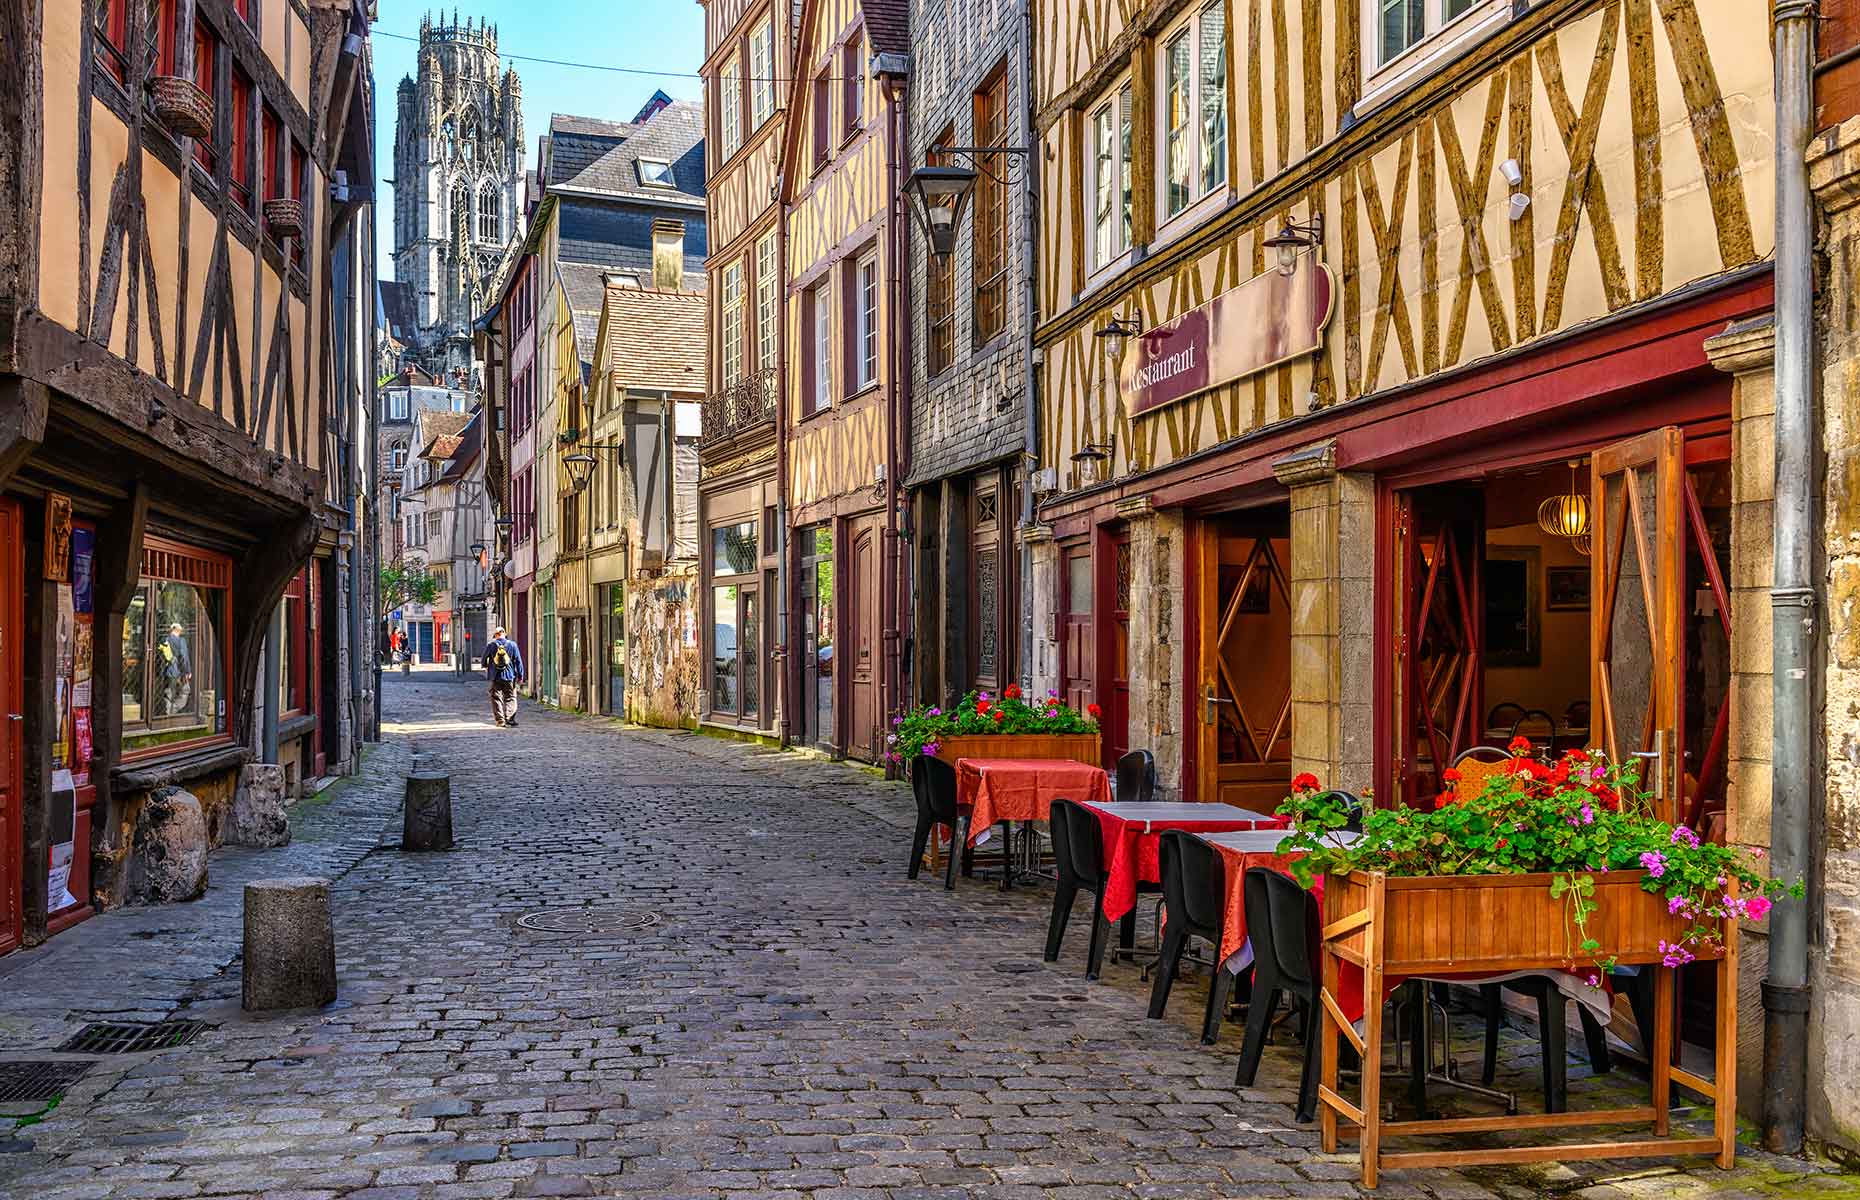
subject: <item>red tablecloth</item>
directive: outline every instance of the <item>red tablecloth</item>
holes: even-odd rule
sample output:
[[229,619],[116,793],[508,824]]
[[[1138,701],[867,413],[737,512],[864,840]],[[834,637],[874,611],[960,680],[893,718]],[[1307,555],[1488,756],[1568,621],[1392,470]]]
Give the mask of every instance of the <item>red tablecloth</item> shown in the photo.
[[1285,819],[1265,816],[1249,819],[1203,820],[1165,820],[1149,822],[1150,832],[1143,832],[1144,824],[1092,808],[1100,823],[1105,868],[1107,876],[1103,901],[1106,918],[1115,922],[1134,909],[1139,882],[1160,883],[1159,842],[1161,832],[1172,829],[1194,832],[1229,832],[1261,828],[1284,827]]
[[994,825],[1006,821],[1046,821],[1053,801],[1061,798],[1084,802],[1110,802],[1111,796],[1108,774],[1101,768],[1070,760],[964,758],[957,761],[958,807],[969,814],[968,842],[972,845]]

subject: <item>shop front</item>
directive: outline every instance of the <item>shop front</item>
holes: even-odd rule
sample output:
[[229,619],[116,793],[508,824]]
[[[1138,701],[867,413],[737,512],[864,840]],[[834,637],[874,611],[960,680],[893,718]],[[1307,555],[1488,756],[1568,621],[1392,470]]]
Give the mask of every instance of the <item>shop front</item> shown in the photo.
[[[780,639],[776,637],[779,553],[776,540],[773,479],[758,478],[740,468],[706,481],[700,500],[704,539],[701,549],[701,625],[704,630],[703,722],[754,733],[775,730],[778,714],[779,663],[769,651]],[[772,465],[772,454],[761,457]]]

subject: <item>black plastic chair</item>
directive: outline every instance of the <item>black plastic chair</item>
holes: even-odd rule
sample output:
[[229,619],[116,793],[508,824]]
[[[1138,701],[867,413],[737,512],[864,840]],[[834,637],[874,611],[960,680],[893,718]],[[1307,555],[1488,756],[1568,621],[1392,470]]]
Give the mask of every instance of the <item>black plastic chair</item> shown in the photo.
[[[1094,895],[1092,931],[1089,944],[1086,979],[1095,980],[1100,976],[1109,929],[1103,906],[1103,892],[1106,881],[1101,828],[1096,815],[1073,800],[1055,799],[1049,810],[1049,826],[1056,870],[1054,905],[1049,921],[1044,961],[1057,961],[1076,896],[1081,889]],[[1120,919],[1119,936],[1120,948],[1133,948],[1137,911],[1133,910]],[[1139,894],[1157,892],[1159,885],[1138,883]]]
[[1157,786],[1157,775],[1153,755],[1149,750],[1131,750],[1117,760],[1115,772],[1115,797],[1118,802],[1148,802],[1154,800]]
[[[1567,998],[1548,975],[1530,975],[1495,984],[1479,985],[1486,1024],[1481,1082],[1490,1087],[1495,1077],[1499,1034],[1504,1019],[1501,987],[1530,997],[1536,1001],[1542,1066],[1541,1079],[1546,1113],[1567,1112]],[[1579,1005],[1578,1012],[1592,1070],[1598,1075],[1612,1070],[1612,1056],[1608,1048],[1605,1031],[1586,1006]]]
[[1243,1047],[1236,1074],[1236,1087],[1250,1087],[1256,1079],[1265,1041],[1282,993],[1303,1007],[1304,1055],[1296,1115],[1299,1123],[1314,1120],[1318,1077],[1319,983],[1314,964],[1319,932],[1319,915],[1315,899],[1288,876],[1267,868],[1249,868],[1242,882],[1248,933],[1254,952],[1254,982]]
[[1516,739],[1527,724],[1540,723],[1547,730],[1541,740],[1535,737],[1530,737],[1534,745],[1540,745],[1547,750],[1554,751],[1557,739],[1559,726],[1555,717],[1546,710],[1538,709],[1529,709],[1513,723],[1510,732],[1511,739]]
[[[1221,857],[1211,846],[1185,831],[1171,830],[1161,833],[1159,843],[1160,869],[1166,917],[1166,928],[1148,1013],[1150,1019],[1162,1018],[1190,936],[1198,936],[1212,943],[1217,957],[1224,931],[1225,871]],[[1203,1044],[1212,1044],[1216,1039],[1233,983],[1233,976],[1216,961],[1213,968],[1202,1036]]]
[[1350,792],[1340,789],[1333,789],[1323,794],[1340,798],[1344,805],[1347,815],[1345,831],[1358,833],[1362,832],[1364,805],[1361,798]]
[[1488,713],[1485,726],[1489,729],[1509,728],[1518,719],[1524,716],[1527,711],[1524,706],[1515,702],[1501,702],[1493,707]]
[[918,810],[917,824],[914,832],[908,878],[918,878],[922,858],[932,829],[940,825],[950,829],[951,844],[945,882],[946,890],[953,890],[957,856],[961,854],[965,876],[971,874],[972,852],[960,843],[956,773],[951,765],[933,756],[923,755],[915,759],[911,771],[912,787]]

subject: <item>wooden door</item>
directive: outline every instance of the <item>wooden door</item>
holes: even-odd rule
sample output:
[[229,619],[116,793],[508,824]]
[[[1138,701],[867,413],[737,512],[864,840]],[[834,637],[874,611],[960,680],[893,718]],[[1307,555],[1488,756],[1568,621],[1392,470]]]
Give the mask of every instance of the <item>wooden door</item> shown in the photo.
[[1404,492],[1397,496],[1395,518],[1401,582],[1400,628],[1396,650],[1401,697],[1396,778],[1401,793],[1392,801],[1409,805],[1430,801],[1439,791],[1439,773],[1460,753],[1481,740],[1484,724],[1484,635],[1483,626],[1484,498],[1477,489],[1438,488],[1423,492]]
[[849,723],[846,732],[849,755],[868,761],[876,760],[877,732],[880,723],[879,682],[881,668],[879,607],[880,601],[879,557],[880,541],[876,516],[858,520],[852,527],[847,613],[851,634],[849,649]]
[[1594,738],[1617,764],[1639,759],[1645,764],[1642,779],[1663,819],[1678,820],[1683,771],[1683,648],[1685,632],[1685,542],[1688,525],[1683,434],[1675,427],[1668,427],[1598,450],[1592,457],[1591,546],[1591,718]]
[[1291,770],[1291,620],[1288,572],[1290,545],[1284,529],[1257,522],[1210,522],[1203,523],[1198,541],[1199,579],[1196,682],[1200,719],[1198,799],[1232,804],[1261,812],[1272,812],[1288,793]]
[[1091,549],[1088,542],[1061,547],[1060,658],[1060,690],[1067,706],[1082,712],[1096,701],[1095,649],[1093,624],[1094,592]]
[[1101,725],[1105,765],[1109,770],[1130,748],[1129,718],[1130,670],[1130,606],[1132,571],[1132,548],[1129,534],[1126,530],[1110,538],[1108,602],[1109,620],[1106,624],[1108,642],[1105,666],[1106,686]]
[[22,887],[23,815],[21,736],[23,731],[21,661],[23,630],[23,531],[18,503],[0,499],[0,954],[18,947],[23,937]]

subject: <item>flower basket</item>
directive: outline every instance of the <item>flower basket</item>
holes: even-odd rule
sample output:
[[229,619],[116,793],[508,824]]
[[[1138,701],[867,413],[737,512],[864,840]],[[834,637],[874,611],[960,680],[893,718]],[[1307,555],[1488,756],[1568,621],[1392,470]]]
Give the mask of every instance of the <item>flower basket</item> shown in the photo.
[[269,199],[264,202],[263,209],[266,222],[276,236],[280,238],[300,238],[303,232],[303,209],[301,203],[294,199]]
[[155,76],[148,81],[148,88],[152,104],[158,118],[176,135],[195,139],[211,137],[213,129],[213,102],[207,93],[190,79],[178,76]]
[[996,758],[1052,760],[1067,759],[1096,765],[1101,762],[1100,734],[1047,735],[1043,734],[1002,734],[998,735],[953,735],[941,739],[935,756],[954,766],[960,758]]

